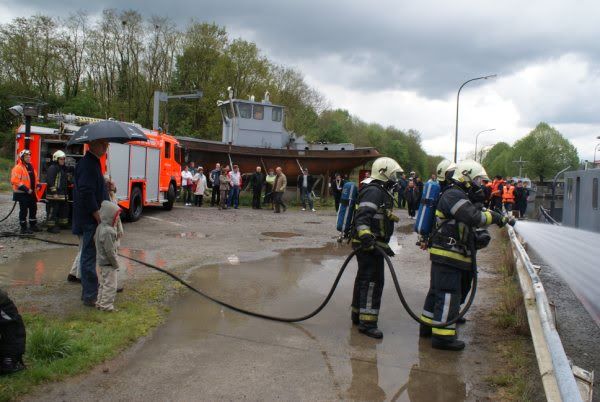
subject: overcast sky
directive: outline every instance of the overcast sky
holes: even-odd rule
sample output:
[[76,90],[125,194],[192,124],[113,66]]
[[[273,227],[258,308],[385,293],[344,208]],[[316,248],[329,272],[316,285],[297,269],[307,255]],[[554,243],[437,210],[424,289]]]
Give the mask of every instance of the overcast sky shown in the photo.
[[577,146],[580,158],[591,160],[600,134],[600,1],[511,1],[370,1],[280,0],[276,1],[240,0],[218,1],[190,0],[106,0],[85,4],[78,0],[32,0],[26,1],[0,0],[0,22],[6,22],[17,16],[29,16],[33,14],[65,15],[82,7],[92,15],[106,8],[133,8],[145,15],[167,15],[183,27],[191,20],[215,22],[226,26],[231,35],[254,41],[271,60],[300,69],[310,84],[320,91],[334,108],[344,108],[364,120],[405,129],[414,128],[422,133],[424,146],[429,153],[452,156],[457,92],[460,84],[470,78],[497,73],[497,78],[468,84],[461,93],[459,124],[459,158],[474,149],[475,133],[495,127],[495,132],[481,134],[479,144],[488,145],[502,140],[511,143],[528,133],[539,121],[545,121],[557,128]]

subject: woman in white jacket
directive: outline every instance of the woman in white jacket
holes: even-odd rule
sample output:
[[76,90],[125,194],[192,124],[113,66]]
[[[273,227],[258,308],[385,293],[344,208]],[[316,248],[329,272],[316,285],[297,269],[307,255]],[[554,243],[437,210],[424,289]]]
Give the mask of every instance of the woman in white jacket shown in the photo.
[[195,185],[194,197],[195,195],[194,205],[201,207],[203,202],[203,198],[204,194],[207,189],[207,181],[206,177],[203,172],[203,167],[199,166],[197,171],[193,177],[193,182]]

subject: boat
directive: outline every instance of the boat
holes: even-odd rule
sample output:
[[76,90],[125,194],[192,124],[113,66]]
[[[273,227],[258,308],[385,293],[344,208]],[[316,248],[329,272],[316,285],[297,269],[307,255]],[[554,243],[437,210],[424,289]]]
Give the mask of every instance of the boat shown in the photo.
[[233,98],[230,91],[229,99],[217,103],[222,119],[222,141],[214,141],[183,136],[175,136],[183,148],[184,162],[193,161],[202,165],[206,171],[210,171],[217,162],[223,165],[238,165],[242,174],[252,174],[259,165],[265,172],[280,166],[287,176],[289,184],[295,184],[297,175],[306,167],[311,175],[329,178],[336,174],[349,175],[352,170],[380,156],[379,152],[374,147],[356,147],[351,143],[309,143],[303,136],[288,132],[285,128],[285,106],[270,103],[268,91],[262,101],[255,101],[253,97],[247,100]]

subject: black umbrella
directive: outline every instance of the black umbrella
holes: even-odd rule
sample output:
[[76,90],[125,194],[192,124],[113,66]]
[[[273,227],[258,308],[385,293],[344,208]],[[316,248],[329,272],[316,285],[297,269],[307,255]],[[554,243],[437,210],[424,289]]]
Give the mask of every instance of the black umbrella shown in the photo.
[[68,146],[78,144],[90,143],[91,141],[103,139],[109,142],[125,143],[131,141],[147,141],[148,139],[141,129],[131,124],[110,120],[106,120],[87,125],[80,128],[77,132],[73,134],[67,145]]

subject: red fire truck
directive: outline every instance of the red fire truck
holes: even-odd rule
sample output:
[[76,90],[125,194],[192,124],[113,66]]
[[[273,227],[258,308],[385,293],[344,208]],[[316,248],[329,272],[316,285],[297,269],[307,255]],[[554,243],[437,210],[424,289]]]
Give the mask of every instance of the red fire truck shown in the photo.
[[[177,139],[165,133],[141,128],[148,138],[148,142],[136,141],[124,144],[111,143],[106,156],[101,159],[103,173],[108,174],[116,186],[118,203],[124,210],[128,220],[135,221],[139,219],[145,206],[162,206],[169,211],[173,206],[177,192],[181,185],[181,167],[179,163],[181,156],[181,148]],[[67,164],[74,166],[78,159],[82,157],[85,151],[84,146],[78,145],[66,148],[67,143],[71,136],[82,125],[98,121],[98,119],[72,115],[55,115],[49,114],[47,118],[61,122],[58,129],[32,125],[30,136],[25,135],[25,124],[19,127],[16,134],[15,159],[21,150],[28,148],[31,152],[31,162],[38,173],[42,184],[38,190],[38,199],[43,200],[45,196],[45,180],[47,169],[52,161],[52,154],[58,150],[63,150],[67,155]]]

